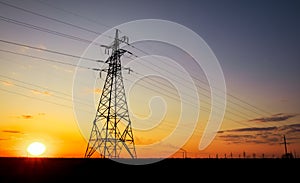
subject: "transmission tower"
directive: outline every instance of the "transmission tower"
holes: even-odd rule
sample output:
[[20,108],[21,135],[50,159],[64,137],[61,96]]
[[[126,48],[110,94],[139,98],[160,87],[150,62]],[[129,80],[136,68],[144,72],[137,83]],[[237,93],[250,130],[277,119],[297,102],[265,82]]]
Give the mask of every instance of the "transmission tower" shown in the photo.
[[119,47],[121,43],[128,43],[128,37],[124,36],[120,38],[118,29],[116,29],[114,42],[109,46],[104,46],[106,51],[112,50],[110,57],[105,61],[108,65],[108,69],[101,69],[101,71],[107,72],[106,78],[93,124],[85,154],[85,157],[90,157],[98,150],[102,158],[119,158],[122,150],[125,149],[131,158],[136,158],[136,153],[131,122],[129,115],[122,75],[121,56],[128,51],[120,48]]

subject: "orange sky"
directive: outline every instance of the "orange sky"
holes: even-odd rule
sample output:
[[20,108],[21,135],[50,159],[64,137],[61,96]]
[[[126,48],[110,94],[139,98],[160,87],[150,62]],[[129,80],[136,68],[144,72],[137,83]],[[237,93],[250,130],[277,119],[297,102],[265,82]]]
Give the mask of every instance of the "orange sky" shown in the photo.
[[[272,43],[283,35],[292,35],[287,30],[293,31],[295,29],[275,29],[282,32],[273,32],[274,27],[292,26],[294,16],[290,17],[284,26],[278,26],[277,13],[269,9],[271,18],[265,17],[265,9],[255,15],[256,19],[249,22],[261,27],[249,29],[250,25],[246,25],[230,12],[223,10],[224,14],[218,14],[211,16],[210,12],[219,12],[212,7],[213,11],[206,12],[207,19],[201,20],[189,11],[182,12],[183,20],[178,22],[186,22],[198,33],[207,33],[203,36],[207,41],[207,47],[202,45],[201,50],[211,46],[212,53],[202,56],[203,60],[208,60],[213,56],[219,59],[226,85],[226,94],[217,86],[210,86],[208,74],[197,63],[192,55],[174,45],[152,41],[139,41],[131,43],[136,34],[121,30],[120,37],[131,33],[130,44],[121,47],[133,52],[122,57],[122,65],[134,69],[130,73],[125,69],[123,73],[123,79],[138,157],[182,157],[184,151],[190,157],[238,157],[242,157],[245,151],[247,157],[279,157],[284,153],[283,136],[286,135],[288,150],[296,155],[300,153],[299,95],[298,76],[299,53],[291,36],[282,40],[282,44]],[[105,61],[108,57],[104,48],[97,43],[109,45],[113,42],[114,30],[111,25],[104,36],[100,38],[97,30],[106,30],[107,26],[103,26],[68,11],[59,10],[41,3],[12,2],[12,4],[1,3],[0,58],[0,156],[28,156],[26,149],[31,142],[40,141],[46,145],[46,152],[41,156],[52,157],[83,157],[87,146],[87,141],[96,112],[106,75],[104,71],[100,75],[99,70],[108,67],[98,60]],[[206,131],[206,125],[216,123],[215,118],[209,122],[213,99],[217,101],[214,107],[215,115],[222,115],[222,104],[218,103],[218,96],[226,95],[226,104],[225,115],[220,127]],[[116,21],[111,17],[112,26],[146,16],[140,15],[131,15],[117,16]],[[182,42],[186,40],[193,41],[188,35],[177,36],[177,32],[166,29],[168,33],[159,36],[165,37],[172,36]],[[205,131],[208,135],[217,134],[204,150],[199,148],[200,142],[207,140],[201,138]],[[168,13],[168,17],[177,17],[176,7],[181,7],[179,3],[174,3],[173,11],[158,11]],[[263,19],[275,20],[270,27],[264,27]],[[81,11],[82,6],[67,6],[67,0],[64,7]],[[85,9],[86,14],[97,19],[105,15],[94,15]],[[194,45],[188,45],[197,53],[202,53]],[[159,29],[150,26],[149,31],[155,32]],[[189,7],[198,12],[198,3],[197,5]],[[146,11],[152,2],[146,6],[140,6]],[[244,18],[248,19],[253,14],[247,14]],[[231,23],[225,25],[222,18]],[[98,3],[95,7],[103,8]],[[274,34],[269,34],[270,28]],[[211,94],[213,89],[216,95]],[[95,44],[90,44],[93,39]]]

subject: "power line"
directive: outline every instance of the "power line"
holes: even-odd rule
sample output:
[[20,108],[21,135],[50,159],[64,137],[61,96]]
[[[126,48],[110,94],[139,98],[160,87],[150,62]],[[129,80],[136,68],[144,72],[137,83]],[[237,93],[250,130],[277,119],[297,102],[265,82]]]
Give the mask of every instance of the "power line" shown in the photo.
[[0,40],[0,42],[1,42],[14,45],[25,47],[33,49],[47,52],[61,55],[75,58],[80,59],[81,59],[94,62],[98,62],[105,63],[105,61],[97,59],[86,58],[84,57],[79,56],[66,53],[64,53],[52,50],[41,48],[31,46],[24,44],[13,42],[12,41]]
[[75,64],[68,63],[61,61],[59,61],[51,59],[39,57],[27,54],[20,53],[7,50],[4,50],[0,49],[1,52],[5,52],[8,53],[22,56],[36,59],[49,62],[56,63],[60,64],[65,65],[76,67],[80,67],[81,68],[95,70],[94,68],[87,67],[79,65],[75,65]]
[[[226,111],[234,115],[241,117],[242,119],[246,119],[248,121],[249,119],[242,116],[231,111],[228,110]],[[162,73],[156,69],[150,68],[152,67],[147,67],[147,69],[150,69],[156,72]],[[146,62],[148,63],[158,68],[159,69],[161,69],[164,67],[160,67],[155,65],[150,62]],[[155,82],[155,86],[157,83],[162,83],[160,82],[152,79],[152,78],[148,78],[153,81],[154,84]],[[249,115],[242,112],[238,110],[235,110],[242,114],[247,116],[250,117]],[[199,88],[209,91],[209,90],[198,85],[195,85]],[[169,70],[165,69],[163,69],[165,71],[163,72],[168,72],[168,73],[173,75]],[[209,98],[211,97],[202,93],[200,93],[200,95],[204,95],[205,97]],[[132,71],[132,72],[137,74],[143,76],[143,75],[135,71]],[[186,83],[187,82],[182,83],[181,81],[181,85],[185,85]],[[132,54],[133,56],[138,57],[137,55],[133,54]],[[176,77],[182,79],[177,75],[175,75]],[[144,64],[140,62],[141,65],[146,65]],[[192,96],[188,94],[186,94],[189,96]],[[140,59],[144,59],[144,60],[146,59],[142,58]],[[208,104],[207,102],[204,103]],[[219,110],[219,107],[215,107],[218,108]],[[146,53],[145,50],[144,53]],[[148,52],[147,54],[149,55]],[[188,80],[183,80],[186,81]],[[187,88],[189,88],[188,86]]]
[[[10,51],[4,50],[0,50],[1,51],[2,51],[14,54],[25,56],[29,57],[43,60],[48,61],[54,62],[57,63],[69,65],[73,66],[77,66],[75,65],[66,63],[54,60],[47,59],[39,57],[36,57],[31,55],[18,53]],[[96,68],[93,68],[83,67],[89,69],[96,70]],[[134,72],[138,74],[140,73]],[[206,96],[208,97],[207,94]],[[176,98],[175,100],[177,100]]]
[[[54,90],[44,87],[30,83],[22,81],[17,79],[2,75],[0,75],[0,77],[1,77],[11,80],[21,83],[35,87],[36,87],[47,90],[53,92],[58,93],[65,96],[69,97],[72,95],[66,94],[66,93],[55,90]],[[7,81],[3,81],[2,79],[2,82],[9,82]],[[25,88],[28,89],[30,88]]]
[[[10,44],[14,44],[19,46],[23,46],[31,48],[36,49],[43,51],[47,51],[53,53],[55,53],[63,55],[70,56],[78,58],[80,57],[72,55],[59,52],[45,49],[41,48],[33,47],[28,45],[16,43],[2,40],[0,40],[2,42],[8,43]],[[92,61],[96,61],[98,60],[94,60]],[[89,58],[84,58],[87,59]],[[91,60],[90,58],[89,60]],[[230,113],[232,113],[231,111]]]
[[[172,122],[165,120],[164,121],[166,122],[171,123],[167,125],[171,128],[172,127],[173,127],[174,124]],[[240,124],[243,124],[233,119],[229,118],[226,118]],[[26,87],[24,87],[20,86],[23,88],[30,90],[34,90],[34,89]],[[19,80],[18,80],[4,76],[5,78],[12,79],[17,81],[21,81]],[[158,91],[148,87],[147,89],[149,89],[157,92]],[[247,125],[246,126],[252,127],[254,126]],[[186,128],[186,130],[189,130],[189,128]],[[147,86],[141,85],[144,87],[145,87]],[[204,111],[209,112],[209,111],[204,110]],[[32,86],[36,86],[38,85],[34,85]],[[57,103],[56,103],[56,104],[60,105]],[[162,90],[157,90],[160,91]],[[28,84],[27,82],[26,84]],[[14,91],[13,93],[15,93]],[[170,97],[169,95],[168,97]],[[32,98],[31,96],[30,98]],[[243,125],[245,125],[244,123]],[[196,131],[198,131],[197,129]]]
[[[246,105],[249,107],[246,107],[238,103],[234,103],[233,101],[229,101],[232,103],[237,105],[242,108],[247,109],[245,110],[251,111],[257,114],[261,115],[263,113],[258,113],[261,112],[268,114],[272,114],[271,113],[263,109],[259,109],[258,107],[251,104],[229,93],[228,92],[228,96],[232,97],[233,98],[242,103],[248,104]],[[81,42],[86,42],[88,41],[75,36],[74,37],[70,37],[70,35],[65,34],[61,33],[62,37],[63,35],[67,38],[73,39],[75,40],[77,39],[83,41]],[[19,9],[39,16],[42,14],[37,14],[37,13],[26,10],[18,7],[17,9]],[[79,26],[78,26],[64,22],[65,21],[60,21],[58,22],[63,23],[67,25],[72,26],[76,28],[81,27]],[[54,19],[50,17],[45,16],[49,19],[55,21],[57,21],[57,19]],[[96,33],[98,32],[92,31],[91,31],[88,29],[84,31],[88,31],[92,33]],[[10,5],[10,7],[12,7],[16,8],[16,6]],[[205,88],[199,87],[202,89],[209,91]],[[40,58],[36,57],[36,59],[42,59],[44,58]],[[48,29],[50,32],[47,33],[49,33],[53,30]],[[51,33],[53,33],[57,32],[57,33],[59,32],[55,31]],[[48,30],[44,29],[46,33],[46,31]],[[32,29],[34,26],[34,25],[30,25],[33,26]],[[199,78],[195,78],[193,79],[197,79]],[[7,6],[7,3],[3,3],[6,4]],[[254,108],[255,110],[251,109]],[[47,60],[45,59],[44,59],[45,61]],[[241,113],[241,111],[238,112]],[[85,29],[80,29],[83,30]],[[58,63],[60,62],[55,62]],[[29,25],[28,23],[27,25]],[[24,54],[23,56],[25,56]],[[33,56],[32,58],[34,58]],[[68,65],[67,63],[66,65]],[[73,64],[72,66],[74,66]],[[214,87],[213,85],[212,87]],[[26,26],[26,23],[25,24]]]
[[[165,86],[164,83],[161,82],[153,79],[151,78],[148,79],[154,82],[151,83],[148,81],[147,80],[143,82],[146,82],[153,86],[157,86],[155,85],[160,84],[163,86]],[[245,116],[251,117],[252,119],[252,116],[248,116],[250,115],[243,113],[245,112],[237,111],[240,113]],[[207,95],[200,92],[201,93],[197,93],[201,95],[202,95],[207,98],[209,98],[211,97]],[[186,95],[193,99],[194,99],[194,97],[188,93],[186,94],[184,95]],[[235,115],[237,115],[241,117],[239,114],[237,114],[233,112],[229,111],[229,113],[231,113]],[[132,72],[135,73],[139,75],[143,76],[142,74],[138,73],[135,71]],[[211,104],[205,101],[201,101],[204,102],[204,103],[209,105]],[[202,86],[196,86],[201,89],[206,89],[201,87]],[[244,118],[242,115],[242,119],[243,118],[245,119],[247,118]],[[221,108],[217,107],[215,107],[219,109]],[[170,93],[169,91],[168,93]],[[228,107],[227,108],[228,110]]]
[[[55,97],[63,100],[70,101],[71,101],[72,97],[72,96],[63,92],[62,92],[45,87],[30,83],[13,78],[7,76],[1,75],[0,76],[1,77],[11,80],[27,85],[31,86],[48,91],[59,94],[65,96],[63,97],[61,96],[51,95],[51,93],[45,93],[50,95],[49,96]],[[13,84],[13,86],[16,86],[21,88],[26,89],[33,91],[36,91],[36,89],[31,87],[24,86],[17,84]],[[75,100],[81,104],[86,105],[91,107],[93,105],[88,104],[84,102],[78,101],[76,98]],[[0,79],[0,81],[5,82],[3,83],[8,83],[10,82],[6,81]],[[43,93],[42,91],[41,93]]]
[[101,33],[79,26],[63,21],[57,19],[44,15],[28,10],[11,4],[3,2],[0,1],[0,4],[2,4],[10,7],[13,8],[29,13],[40,17],[46,18],[46,19],[61,23],[75,28],[89,32],[95,34],[100,35]]
[[[62,104],[51,101],[46,100],[30,96],[26,95],[22,93],[14,92],[16,91],[11,91],[3,89],[0,88],[0,90],[5,91],[5,92],[14,94],[22,96],[33,99],[38,100],[49,103],[65,107],[70,108],[72,107],[70,106],[69,106]],[[170,124],[165,124],[171,128],[174,126],[173,122],[171,122],[166,120],[162,120],[168,123]],[[19,85],[15,85],[17,86],[31,91],[36,89],[33,88],[25,87]],[[189,130],[191,130],[187,127],[184,129]],[[239,123],[239,122],[232,119],[235,122]],[[30,85],[37,86],[37,85],[30,84]],[[246,126],[253,127],[253,126],[246,125]],[[17,79],[9,78],[11,79],[15,80]],[[194,129],[194,130],[200,132],[196,129]],[[10,78],[5,76],[3,77]],[[85,111],[88,112],[90,113],[90,111]],[[52,97],[56,97],[58,96],[54,96]],[[150,89],[152,88],[147,88]],[[17,81],[19,81],[18,79]],[[28,84],[27,82],[26,84]],[[40,87],[39,85],[38,87]],[[243,125],[245,125],[244,123]]]
[[[55,21],[66,24],[67,25],[72,26],[76,28],[98,34],[98,32],[92,31],[88,29],[83,28],[79,26],[72,24],[56,19],[46,16],[30,11],[23,8],[18,7],[7,3],[4,3],[0,2],[1,3],[6,5],[20,10],[25,11],[32,14],[39,16]],[[65,34],[60,34],[61,36],[63,35],[68,38],[72,38],[78,40],[84,41],[84,39],[83,39]],[[146,54],[149,54],[143,50],[136,47],[130,44],[127,44],[130,46]],[[5,20],[11,21],[17,23],[21,23],[14,20],[5,18],[7,19]],[[34,27],[34,25],[27,24],[23,22],[20,22],[24,25],[30,25],[33,29]],[[42,29],[44,30],[49,32],[50,33],[52,30],[49,31],[49,29]],[[254,107],[257,109],[255,106],[251,105],[249,106]],[[59,33],[55,31],[51,33]],[[234,98],[238,99],[237,97]],[[86,39],[85,42],[87,42]],[[254,110],[249,110],[252,111]],[[36,26],[35,28],[37,28]],[[244,102],[243,100],[242,102]],[[78,59],[78,56],[77,57]]]
[[[32,14],[58,22],[86,31],[97,34],[101,34],[101,33],[91,30],[63,21],[40,14],[23,8],[17,7],[17,6],[2,2],[0,2],[1,3],[7,6],[21,10]],[[38,30],[43,30],[46,32],[51,33],[57,35],[64,36],[64,37],[72,39],[77,40],[88,43],[91,43],[91,41],[82,39],[78,37],[72,36],[54,31],[48,29],[40,28],[42,27],[37,27],[32,25],[6,18],[1,16],[1,17],[16,23],[22,23],[22,25],[29,25],[32,27],[30,28],[35,28]],[[132,45],[128,43],[127,44],[127,45],[138,50],[147,55],[150,55],[147,52]],[[230,96],[244,103],[246,102],[240,99],[230,94],[227,94]],[[257,107],[252,105],[247,102],[246,103],[246,104],[253,108],[257,109]],[[266,113],[266,111],[264,110],[259,109],[259,110],[264,112]],[[250,111],[254,112],[258,114],[258,113],[252,110],[250,110]],[[99,45],[101,44],[95,43],[93,44],[97,44]],[[268,111],[267,113],[270,114]],[[196,79],[198,78],[193,78]],[[235,102],[234,104],[236,104]],[[241,106],[240,104],[239,106]],[[245,108],[244,106],[243,108]],[[246,109],[248,110],[250,109]],[[260,113],[259,115],[261,115]]]
[[1,91],[5,91],[5,92],[13,94],[18,95],[29,98],[36,100],[37,100],[53,104],[58,105],[63,107],[72,108],[72,107],[67,105],[61,104],[55,102],[42,99],[26,95],[22,93],[14,92],[16,91],[11,91],[4,89],[0,88]]
[[[38,85],[33,84],[19,80],[9,77],[1,75],[0,76],[0,77],[4,77],[4,78],[12,80],[23,83],[29,85],[40,88],[45,89],[49,91],[51,91],[63,94],[63,95],[70,96],[70,95],[60,92],[56,90],[53,90],[48,88],[42,87]],[[166,94],[161,92],[161,90],[156,90],[152,88],[150,88],[145,85],[139,84],[141,86],[147,89],[152,90],[152,91],[161,93],[163,95],[164,95]],[[21,88],[27,89],[32,91],[36,89],[22,86],[15,84],[14,85]],[[165,121],[169,123],[171,124],[168,126],[173,125],[170,121],[163,120]],[[175,100],[176,100],[178,99],[170,96],[167,97],[170,97]],[[201,109],[204,111],[209,112],[209,111],[204,109],[204,108]],[[4,81],[3,80],[1,81],[6,82],[8,81]],[[60,98],[62,97],[57,97]],[[140,113],[139,115],[141,115]],[[65,101],[65,98],[64,99]]]
[[[170,98],[176,101],[177,100],[179,99],[174,97],[173,97],[167,94],[165,94],[169,92],[162,93],[162,91],[167,91],[163,88],[159,87],[158,89],[154,89],[142,84],[138,84],[141,86],[149,90],[151,90],[155,92],[157,92]],[[70,95],[54,90],[36,85],[26,82],[22,81],[9,77],[1,75],[0,76],[11,80],[12,80],[16,81],[33,86],[37,87],[51,91],[61,93],[65,95],[70,96]],[[34,89],[18,85],[16,85],[16,86],[30,90],[36,90]],[[206,112],[210,112],[208,108],[202,107],[201,110]],[[235,121],[239,123],[239,122],[230,118],[227,118],[233,121]],[[190,103],[186,101],[182,101],[184,102],[188,104]],[[125,80],[129,80],[129,81],[131,80],[127,79]],[[57,97],[60,98],[62,97]],[[85,104],[84,102],[83,104]]]
[[[81,57],[80,57],[73,55],[63,53],[59,52],[46,49],[34,47],[27,45],[13,42],[2,40],[0,40],[2,42],[16,45],[21,46],[29,47],[30,48],[39,50],[44,51],[45,51],[49,52],[63,55],[68,56],[74,57],[77,58],[83,58]],[[92,61],[98,62],[98,60],[86,58],[85,59]]]
[[[247,105],[256,109],[257,110],[258,108],[257,107],[252,105],[247,102],[240,99],[227,92],[226,94],[238,100],[243,103],[247,104]],[[127,43],[127,45],[141,52],[146,55],[151,55],[151,54],[131,44]],[[196,77],[192,76],[192,78],[202,83],[207,85],[208,83],[205,82]],[[163,67],[159,67],[154,65],[155,64],[151,64],[158,68],[165,70],[165,72],[171,72],[166,69],[163,69]],[[247,110],[251,110],[250,111],[255,113],[261,115],[261,113],[257,113],[257,111],[253,111],[252,109],[247,108]],[[171,67],[173,67],[173,65],[169,64],[166,62],[161,62]],[[205,88],[201,87],[200,88],[208,92],[210,92],[211,91]],[[215,86],[211,86],[211,87],[220,91],[220,89]],[[137,58],[143,59],[145,60],[144,58],[140,58],[140,57],[134,54],[133,55]],[[270,114],[270,113],[263,110],[259,109],[260,110],[268,114]],[[182,71],[178,70],[178,71],[182,73]],[[179,79],[179,75],[176,75]],[[153,59],[157,59],[159,58],[155,58]],[[233,103],[237,105],[239,104]],[[219,97],[221,96],[216,95]],[[240,107],[242,106],[240,105],[239,105]],[[152,62],[147,62],[150,63]],[[245,108],[244,106],[243,108]]]
[[[82,18],[90,22],[95,23],[102,26],[109,28],[113,27],[111,26],[106,25],[108,24],[101,23],[85,16],[80,15],[71,11],[61,8],[63,7],[57,6],[56,6],[47,2],[40,0],[35,0],[49,7],[54,8],[61,11],[72,15],[77,17]],[[112,36],[109,37],[113,38]],[[99,19],[98,17],[97,19]]]
[[[76,67],[82,67],[87,69],[96,70],[98,69],[95,68],[85,67],[78,65],[78,66],[76,65],[63,62],[55,60],[43,58],[30,55],[26,54],[19,53],[6,50],[1,50],[0,48],[0,51],[9,53],[19,55],[28,57],[42,60],[56,63],[68,65]],[[176,100],[178,99],[173,97],[174,100]],[[6,76],[1,75],[0,76],[4,77]],[[8,78],[10,79],[11,79],[13,78]],[[5,77],[7,78],[9,77]],[[162,92],[161,94],[163,94]]]
[[59,36],[70,39],[82,42],[89,44],[93,44],[95,45],[102,46],[102,45],[96,42],[91,41],[86,39],[81,38],[67,34],[62,33],[60,32],[45,28],[34,25],[19,21],[9,18],[1,16],[0,15],[0,20],[10,23],[11,23],[25,27],[36,30],[43,32],[52,34],[58,36]]
[[[172,96],[168,95],[164,93],[161,92],[164,90],[166,90],[160,87],[157,88],[159,89],[154,89],[148,86],[141,84],[137,84],[141,86],[142,86],[142,87],[147,89],[161,94],[168,97],[168,98],[172,99],[176,101],[179,99]],[[224,118],[229,120],[233,122],[244,126],[251,127],[251,128],[254,127],[249,124],[245,124],[245,122],[241,122],[226,116]],[[201,108],[200,106],[200,110],[206,112],[210,113],[210,108],[202,106]],[[195,107],[198,107],[193,104],[187,101],[183,101],[183,103],[190,104],[191,104]],[[236,115],[236,114],[231,111],[226,111],[229,113]],[[243,119],[248,119],[242,116],[239,116]],[[132,82],[131,80],[124,78],[124,80],[127,80]]]
[[[47,16],[31,11],[27,9],[22,8],[8,3],[2,2],[0,2],[1,4],[17,9],[34,15],[38,16],[54,21],[70,26],[78,29],[86,31],[91,33],[98,34],[98,35],[102,33],[98,32],[79,26],[57,19]],[[257,107],[243,100],[228,93],[228,95],[242,102],[255,109],[263,112],[267,114],[271,114],[271,113],[262,109],[260,109]],[[140,51],[145,54],[149,55],[148,53],[143,50],[136,47],[128,43],[127,44],[133,48],[134,48]],[[74,13],[60,8],[60,10],[61,10],[74,15],[77,16],[81,16],[79,15]],[[106,25],[104,25],[107,27],[110,27]],[[108,37],[112,38],[111,36]],[[249,110],[252,111],[253,113],[253,110]],[[80,38],[79,38],[80,40],[82,39]],[[52,7],[54,7],[53,5]]]
[[[51,93],[46,91],[44,92],[39,91],[35,89],[25,86],[23,86],[18,84],[14,84],[12,85],[18,87],[29,90],[34,92],[35,91],[39,93],[46,94],[44,95],[54,96],[60,99],[70,101],[70,100],[64,97],[52,95]],[[1,81],[5,83],[9,82],[8,81],[2,80],[0,78],[0,82]]]
[[[27,24],[23,22],[21,22],[23,24],[20,25],[25,25],[27,28],[27,25],[29,25],[29,28],[33,28],[39,30],[44,31],[48,33],[55,33],[53,34],[58,35],[68,38],[74,39],[75,37],[75,40],[83,41],[84,42],[91,43],[91,41],[85,40],[77,37],[66,35],[68,34],[62,34],[60,33],[58,34],[58,32],[47,29],[42,28],[34,26],[29,24]],[[13,54],[16,54],[21,55],[33,58],[38,58],[46,61],[50,61],[54,62],[68,65],[71,65],[74,66],[71,64],[62,63],[60,62],[47,59],[45,59],[38,57],[30,56],[25,54],[15,53]],[[11,19],[7,19],[13,22],[11,23],[21,23],[18,21],[13,20]],[[6,18],[1,16],[0,17],[1,18],[5,18],[6,21]],[[7,51],[4,52],[8,52],[11,53],[13,52]],[[4,50],[0,50],[1,51],[5,51]],[[92,68],[87,68],[90,69]],[[98,45],[100,45],[99,43]]]
[[[228,92],[226,94],[231,97],[238,101],[247,105],[249,107],[246,107],[242,105],[237,103],[230,100],[228,100],[228,103],[231,103],[239,107],[245,109],[249,112],[249,111],[260,116],[260,115],[265,116],[265,114],[272,115],[271,113],[257,107],[233,95]],[[140,51],[144,54],[148,55],[152,55],[147,52],[141,49],[136,47],[131,44],[127,43],[127,45]],[[160,69],[163,69],[165,73],[166,72],[170,72],[169,70],[165,69],[163,68],[165,67],[159,67],[155,65],[148,61],[147,63],[148,63]],[[207,84],[207,83],[195,77],[192,78],[194,79],[201,82],[202,83]],[[173,65],[169,64],[167,63],[169,62],[161,62],[171,67],[173,67]],[[277,126],[279,125],[275,122],[270,122],[267,124],[273,123],[275,124],[270,124],[273,125]],[[209,91],[209,90],[198,85],[198,87],[204,90]],[[220,91],[220,89],[215,86],[211,86],[211,87]],[[140,57],[134,54],[132,55],[136,57],[137,58],[139,58]],[[266,124],[265,124],[262,123],[263,126],[270,126]],[[179,76],[180,75],[174,75],[177,77],[181,79]],[[141,58],[139,59],[146,60],[145,58]],[[158,58],[154,58],[154,59],[159,60]],[[241,112],[239,109],[238,111],[241,113]],[[255,110],[251,109],[254,108]],[[246,115],[249,117],[251,116]],[[148,66],[147,68],[149,68]],[[180,72],[182,72],[181,70]],[[236,108],[235,110],[237,110]],[[249,108],[250,107],[252,108]]]
[[[246,105],[251,107],[250,109],[246,107],[245,107],[234,102],[230,102],[232,103],[247,110],[259,115],[263,115],[264,116],[263,112],[264,113],[269,115],[273,115],[271,113],[265,110],[259,108],[233,95],[228,92],[226,94],[231,97],[241,102],[246,104]],[[152,55],[147,52],[129,43],[124,43],[131,47],[141,52],[146,55]],[[209,84],[195,77],[192,78],[200,82],[206,84]],[[211,86],[211,87],[216,89],[220,91],[220,89],[214,86]],[[206,91],[211,92],[205,88],[199,87]],[[132,55],[136,57],[137,58],[139,58],[140,57],[134,54]],[[173,67],[171,64],[167,64],[168,66]],[[165,72],[169,72],[169,71],[165,69],[164,68]],[[263,113],[259,113],[258,111],[262,111]],[[160,67],[158,68],[162,68],[164,67]],[[162,63],[166,64],[165,62]],[[254,108],[255,110],[251,109]],[[143,58],[142,58],[142,59],[146,60]],[[181,70],[180,72],[182,72]],[[176,76],[178,76],[177,74]]]
[[[10,93],[22,96],[33,99],[38,100],[49,103],[66,107],[71,108],[71,106],[67,106],[67,105],[54,102],[53,102],[46,100],[30,96],[26,95],[22,93],[14,92],[16,91],[11,91],[3,89],[0,89],[1,90]],[[67,96],[71,96],[62,92],[60,92],[56,90],[54,90],[37,85],[26,82],[9,77],[1,75],[0,76],[1,77],[3,77],[12,80],[32,86],[44,89],[62,94]],[[36,91],[36,89],[34,88],[24,86],[12,83],[13,85],[30,91]],[[172,122],[165,120],[163,121],[168,123],[170,124],[165,124],[171,128],[174,124]],[[52,97],[59,98],[59,99],[68,100],[68,99],[53,95],[49,95]],[[5,81],[0,79],[0,81],[8,83],[8,81]],[[81,104],[83,104],[91,106],[91,105],[83,103]],[[142,115],[138,113],[137,113],[135,114]],[[187,130],[189,129],[187,128],[186,128]]]

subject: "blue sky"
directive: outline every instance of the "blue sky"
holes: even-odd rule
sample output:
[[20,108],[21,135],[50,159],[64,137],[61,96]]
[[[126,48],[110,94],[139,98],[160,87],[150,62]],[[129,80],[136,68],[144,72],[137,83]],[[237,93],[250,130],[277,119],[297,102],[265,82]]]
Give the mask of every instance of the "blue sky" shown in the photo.
[[[173,21],[183,25],[198,33],[209,45],[219,60],[224,72],[229,90],[237,95],[244,93],[246,99],[254,93],[257,94],[261,93],[262,98],[267,97],[271,94],[270,101],[289,100],[293,108],[299,108],[299,101],[296,99],[300,89],[297,83],[299,76],[299,60],[300,54],[298,50],[300,41],[299,2],[295,1],[273,1],[269,0],[259,1],[240,1],[236,0],[220,1],[215,0],[211,1],[146,1],[144,0],[140,1],[44,1],[53,6],[81,15],[81,17],[77,17],[50,7],[35,1],[29,1],[28,6],[32,6],[31,9],[56,18],[64,17],[66,21],[98,31],[105,31],[109,27],[135,20],[152,18]],[[269,102],[266,107],[276,105],[280,105],[280,103]],[[96,25],[82,17],[88,18],[98,23]],[[249,84],[249,87],[240,88],[236,86]],[[41,7],[45,7],[41,10],[33,7]],[[60,12],[56,14],[52,12]]]

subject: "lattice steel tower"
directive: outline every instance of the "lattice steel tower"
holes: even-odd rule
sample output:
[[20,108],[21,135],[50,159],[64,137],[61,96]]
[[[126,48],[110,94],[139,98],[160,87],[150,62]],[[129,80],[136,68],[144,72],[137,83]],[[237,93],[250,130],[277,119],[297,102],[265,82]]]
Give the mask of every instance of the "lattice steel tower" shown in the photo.
[[93,124],[85,154],[85,157],[90,157],[98,150],[102,158],[119,158],[122,150],[125,149],[131,158],[136,158],[136,153],[131,122],[129,115],[122,75],[121,56],[128,51],[119,48],[121,43],[128,43],[128,37],[124,36],[119,39],[119,31],[116,29],[114,42],[109,46],[104,46],[107,50],[112,50],[111,56],[106,61],[108,68],[100,70],[107,72],[106,78]]

